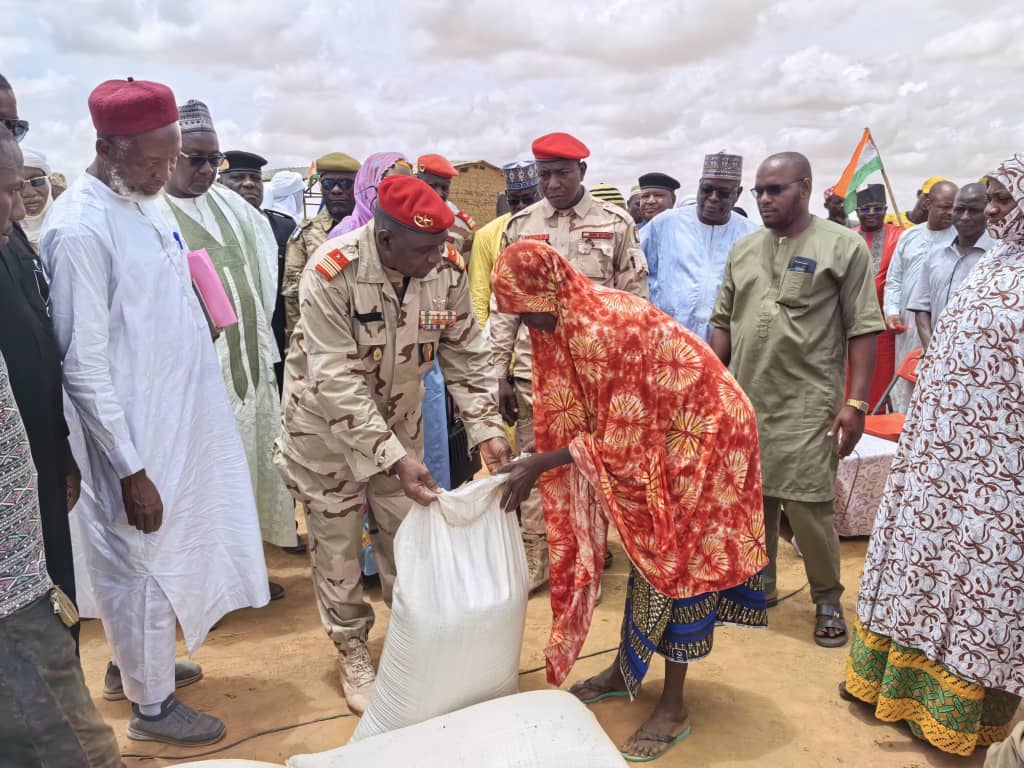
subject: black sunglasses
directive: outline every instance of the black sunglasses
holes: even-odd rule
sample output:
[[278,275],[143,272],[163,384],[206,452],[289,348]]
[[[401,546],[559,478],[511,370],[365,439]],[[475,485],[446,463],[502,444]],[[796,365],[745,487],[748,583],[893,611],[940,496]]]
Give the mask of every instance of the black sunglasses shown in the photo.
[[736,192],[735,188],[714,187],[714,186],[705,184],[700,187],[700,192],[707,197],[715,196],[718,200],[729,200]]
[[33,187],[42,187],[48,184],[48,180],[46,176],[33,177],[35,178],[25,180],[25,183]]
[[344,191],[348,191],[354,189],[354,180],[347,178],[322,178],[320,182],[322,193],[326,194],[336,187],[340,188]]
[[772,184],[761,186],[756,186],[751,189],[751,193],[756,200],[766,195],[773,197],[779,196],[788,186],[802,182],[805,178],[800,178],[784,184]]
[[12,134],[17,142],[21,141],[27,133],[29,129],[29,121],[20,119],[11,119],[5,118],[0,121]]
[[181,158],[187,160],[190,164],[192,168],[197,169],[205,164],[209,164],[216,170],[226,158],[225,154],[219,153],[207,155],[197,154],[190,155],[183,152],[178,153]]

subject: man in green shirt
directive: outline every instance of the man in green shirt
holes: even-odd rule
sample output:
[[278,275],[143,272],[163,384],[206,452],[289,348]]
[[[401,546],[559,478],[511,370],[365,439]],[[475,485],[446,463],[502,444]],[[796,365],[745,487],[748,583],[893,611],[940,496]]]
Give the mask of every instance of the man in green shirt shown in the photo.
[[[784,509],[802,550],[816,612],[815,642],[826,647],[841,647],[848,639],[840,605],[841,594],[839,544],[833,523],[833,489],[838,460],[851,452],[862,435],[875,356],[875,335],[885,328],[875,292],[870,255],[862,239],[845,227],[810,215],[809,204],[812,183],[810,163],[802,154],[788,152],[771,156],[759,167],[753,192],[766,228],[737,242],[731,250],[711,323],[711,347],[732,371],[755,407],[761,444],[766,540],[770,563],[763,576],[768,599],[777,598],[776,567],[781,505]],[[843,395],[847,361],[850,372],[849,400]]]

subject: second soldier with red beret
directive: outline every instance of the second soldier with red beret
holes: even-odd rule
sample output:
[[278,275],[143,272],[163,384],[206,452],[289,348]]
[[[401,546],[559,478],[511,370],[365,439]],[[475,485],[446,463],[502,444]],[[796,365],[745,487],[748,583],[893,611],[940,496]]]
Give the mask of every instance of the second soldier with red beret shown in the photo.
[[293,331],[285,371],[282,434],[275,447],[275,460],[286,483],[306,510],[315,592],[323,625],[338,649],[341,684],[351,710],[362,713],[376,681],[366,641],[375,614],[363,599],[360,566],[364,504],[369,506],[374,544],[385,602],[390,602],[395,575],[392,539],[414,500],[426,504],[438,490],[423,462],[422,379],[438,357],[450,392],[461,413],[471,446],[479,445],[482,457],[492,470],[511,458],[494,395],[479,385],[490,375],[489,351],[472,311],[464,258],[446,240],[455,217],[448,205],[422,179],[393,175],[379,184],[377,213],[369,224],[326,242],[311,257],[298,285],[301,316]]
[[448,240],[459,253],[468,258],[471,248],[473,236],[477,227],[473,218],[467,213],[463,211],[449,199],[452,181],[460,173],[449,160],[438,154],[424,154],[417,159],[416,176],[426,182],[447,204],[454,214],[455,218],[448,232]]
[[[589,150],[580,140],[566,133],[551,133],[536,139],[532,145],[543,199],[511,217],[505,229],[502,247],[522,239],[540,240],[551,246],[594,282],[649,298],[647,265],[633,220],[625,209],[593,197],[583,184]],[[499,383],[499,404],[506,423],[517,425],[517,448],[531,452],[534,432],[532,401],[532,365],[529,335],[517,316],[492,312],[490,333],[495,376]],[[521,507],[522,532],[529,565],[531,593],[548,582],[549,553],[544,520],[539,494],[535,493]]]

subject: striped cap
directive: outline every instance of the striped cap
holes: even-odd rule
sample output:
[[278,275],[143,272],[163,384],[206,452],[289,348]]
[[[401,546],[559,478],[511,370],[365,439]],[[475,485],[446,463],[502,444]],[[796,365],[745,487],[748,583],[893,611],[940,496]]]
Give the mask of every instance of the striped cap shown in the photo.
[[622,207],[626,207],[626,201],[618,188],[606,183],[599,183],[590,188],[590,192],[593,197]]

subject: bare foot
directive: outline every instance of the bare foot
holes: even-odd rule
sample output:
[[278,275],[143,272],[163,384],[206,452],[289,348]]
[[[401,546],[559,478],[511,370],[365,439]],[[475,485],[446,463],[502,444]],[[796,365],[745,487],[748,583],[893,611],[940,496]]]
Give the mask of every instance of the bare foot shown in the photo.
[[601,697],[609,694],[628,695],[626,683],[622,675],[616,658],[609,668],[590,678],[579,682],[572,686],[569,691],[584,703],[592,703]]
[[652,759],[660,756],[672,745],[674,740],[690,729],[690,720],[685,705],[669,706],[660,701],[651,716],[621,747],[621,752],[634,758]]

